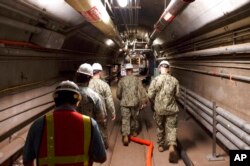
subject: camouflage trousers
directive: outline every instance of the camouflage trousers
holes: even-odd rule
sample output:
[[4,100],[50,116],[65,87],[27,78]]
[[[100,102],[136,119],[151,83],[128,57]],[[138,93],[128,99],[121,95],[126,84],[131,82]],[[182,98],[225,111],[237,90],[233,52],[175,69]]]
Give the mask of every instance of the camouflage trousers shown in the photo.
[[102,138],[104,142],[104,143],[108,141],[108,137],[107,124],[107,120],[104,122],[96,122],[98,123],[98,127],[99,127]]
[[167,144],[168,145],[177,145],[176,141],[177,127],[177,114],[169,115],[157,115],[155,112],[154,114],[154,118],[157,125],[157,142],[159,146],[163,146]]
[[139,108],[137,107],[121,107],[122,124],[121,128],[122,136],[130,135],[131,132],[137,132],[139,128],[139,123],[138,119],[139,113]]

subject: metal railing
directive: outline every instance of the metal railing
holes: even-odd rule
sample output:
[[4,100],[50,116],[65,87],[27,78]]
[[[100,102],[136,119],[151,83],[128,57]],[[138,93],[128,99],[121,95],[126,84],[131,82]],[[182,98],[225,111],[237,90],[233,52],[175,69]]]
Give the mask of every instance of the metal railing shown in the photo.
[[[186,110],[192,115],[213,134],[215,134],[216,138],[220,140],[222,144],[223,144],[230,150],[242,149],[246,150],[250,150],[250,123],[240,118],[226,110],[218,106],[214,103],[185,88],[186,87],[181,87],[181,97],[177,100],[184,106],[184,110]],[[213,124],[216,119],[215,129],[217,130],[213,130]],[[214,108],[215,113],[212,112]]]

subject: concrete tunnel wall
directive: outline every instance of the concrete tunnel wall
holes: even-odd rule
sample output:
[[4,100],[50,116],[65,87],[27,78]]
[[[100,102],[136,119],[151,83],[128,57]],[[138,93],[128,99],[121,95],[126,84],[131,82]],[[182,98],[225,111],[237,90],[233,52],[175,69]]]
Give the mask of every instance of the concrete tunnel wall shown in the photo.
[[[215,101],[217,105],[235,114],[246,121],[250,121],[250,112],[248,111],[250,107],[249,97],[250,87],[249,83],[233,80],[229,78],[225,78],[209,75],[176,69],[173,69],[173,73],[175,77],[179,80],[180,84],[190,90],[211,101]],[[196,63],[192,63],[191,61],[189,65],[180,64],[175,66],[181,66],[182,68],[195,69],[204,71],[208,71],[218,73],[227,73],[233,75],[237,75],[246,76],[250,77],[249,68],[249,64],[244,64],[240,66],[247,68],[245,69],[240,69],[217,67],[208,67],[203,65],[210,65],[213,63],[201,63],[203,62]],[[238,66],[234,62],[226,65],[230,65],[234,67]],[[204,66],[198,66],[199,64]],[[222,64],[217,64],[220,65]]]

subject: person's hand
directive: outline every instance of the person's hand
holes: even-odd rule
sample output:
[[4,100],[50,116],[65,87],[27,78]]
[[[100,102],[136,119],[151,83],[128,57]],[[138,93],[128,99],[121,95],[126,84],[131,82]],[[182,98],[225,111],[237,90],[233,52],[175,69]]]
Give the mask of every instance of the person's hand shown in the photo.
[[146,104],[142,104],[140,107],[140,110],[143,110],[146,106]]
[[112,120],[113,122],[116,118],[116,115],[112,115]]
[[154,103],[152,102],[150,102],[151,109],[154,113],[155,110],[154,109]]

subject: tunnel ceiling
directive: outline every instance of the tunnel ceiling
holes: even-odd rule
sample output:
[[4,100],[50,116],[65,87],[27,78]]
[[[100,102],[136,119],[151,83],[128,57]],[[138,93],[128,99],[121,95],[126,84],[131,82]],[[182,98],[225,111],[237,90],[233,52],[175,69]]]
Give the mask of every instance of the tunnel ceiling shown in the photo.
[[[73,8],[63,0],[7,0],[9,1],[0,0],[1,15],[12,19],[21,21],[31,25],[53,31],[63,35],[64,37],[64,43],[62,47],[66,49],[81,51],[87,50],[91,52],[101,47],[107,47],[107,41],[110,37],[96,28],[91,24]],[[153,44],[167,45],[173,43],[178,40],[186,37],[198,31],[219,19],[226,18],[232,13],[247,5],[249,6],[249,0],[195,0],[195,1],[186,6],[176,17],[163,31],[156,39]],[[118,3],[114,0],[104,0],[102,1],[118,32],[118,34],[124,42],[128,40],[131,41],[135,39],[143,41],[147,41],[149,36],[154,31],[154,26],[159,19],[165,9],[169,4],[171,0],[130,0],[128,7],[124,8],[119,7]],[[114,39],[113,42],[108,50],[117,50],[119,47]],[[85,45],[85,47],[76,46],[77,44],[81,45]],[[73,45],[71,41],[75,41]]]

